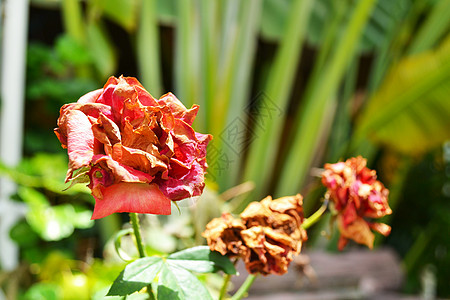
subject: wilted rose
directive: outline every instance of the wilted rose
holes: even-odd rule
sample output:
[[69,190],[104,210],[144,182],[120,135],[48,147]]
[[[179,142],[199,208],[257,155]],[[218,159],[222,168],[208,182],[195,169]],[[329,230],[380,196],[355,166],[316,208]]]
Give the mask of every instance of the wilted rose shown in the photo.
[[199,107],[195,105],[189,110],[172,94],[168,93],[157,100],[152,97],[134,77],[119,77],[110,77],[103,88],[84,95],[75,103],[66,104],[62,107],[55,132],[63,147],[68,149],[69,165],[66,182],[88,182],[96,202],[92,219],[102,218],[116,212],[128,212],[162,214],[171,214],[171,202],[202,194],[204,186],[204,174],[207,167],[206,160],[206,146],[213,136],[197,133],[191,128]]
[[288,267],[294,256],[300,253],[302,244],[307,238],[306,233],[301,226],[303,219],[302,195],[290,196],[274,200],[269,196],[259,202],[252,202],[240,215],[240,219],[236,219],[226,213],[220,218],[213,219],[207,226],[203,234],[206,238],[211,250],[215,250],[225,255],[242,258],[249,273],[253,274],[258,273],[265,275],[270,274],[276,274],[281,275],[287,272]]
[[217,251],[223,255],[227,255],[231,258],[245,256],[248,250],[241,237],[241,231],[245,229],[245,227],[240,219],[233,218],[229,213],[223,213],[221,217],[213,219],[206,225],[206,229],[203,235],[207,240],[208,245],[212,251]]
[[281,275],[287,272],[288,267],[294,256],[300,253],[302,244],[307,238],[306,231],[302,229],[301,225],[303,221],[302,195],[284,197],[274,200],[269,196],[259,202],[250,203],[248,207],[242,212],[240,216],[247,229],[242,231],[241,235],[245,243],[250,250],[248,254],[243,258],[249,273],[259,273],[264,275],[271,274],[276,274]]
[[372,249],[374,240],[374,235],[371,230],[376,231],[386,236],[390,233],[390,227],[382,223],[374,223],[369,220],[379,218],[392,213],[388,203],[388,196],[389,192],[380,181],[377,180],[376,171],[366,167],[367,161],[360,156],[338,163],[325,165],[325,170],[322,174],[322,182],[327,188],[327,197],[332,201],[337,212],[337,222],[341,235],[338,246],[341,251],[350,239],[351,239]]

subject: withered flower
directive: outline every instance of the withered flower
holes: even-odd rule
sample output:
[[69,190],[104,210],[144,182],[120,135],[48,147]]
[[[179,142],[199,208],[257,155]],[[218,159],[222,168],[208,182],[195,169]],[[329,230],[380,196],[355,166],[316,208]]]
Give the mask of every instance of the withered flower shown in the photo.
[[203,235],[207,240],[208,245],[212,251],[217,251],[223,255],[227,255],[231,258],[245,256],[248,250],[241,238],[241,231],[245,229],[245,227],[240,219],[235,219],[228,213],[223,213],[221,217],[213,219],[206,225],[206,229]]
[[386,236],[390,233],[390,226],[382,223],[372,223],[369,219],[376,219],[392,213],[388,203],[388,196],[389,192],[380,181],[377,180],[376,171],[366,167],[367,161],[362,156],[348,159],[347,161],[333,164],[325,164],[325,170],[322,174],[322,183],[328,188],[326,196],[332,201],[337,212],[337,223],[341,234],[338,246],[339,250],[343,250],[349,239],[351,239],[372,249],[374,240],[374,235],[371,230],[376,231]]
[[[228,214],[212,221],[207,225],[207,229],[203,235],[207,238],[208,244],[212,250],[216,250],[231,257],[241,257],[244,261],[248,272],[252,274],[259,273],[264,275],[273,274],[281,275],[287,272],[288,267],[294,256],[300,253],[302,244],[307,238],[306,233],[301,227],[303,220],[302,195],[285,197],[274,200],[269,196],[259,202],[252,202],[240,215],[240,219],[234,219]],[[234,233],[231,239],[230,229]]]
[[96,201],[92,218],[96,219],[104,217],[116,212],[127,212],[161,214],[171,214],[171,202],[194,196],[201,195],[204,187],[204,174],[207,167],[206,160],[206,146],[213,136],[196,133],[191,126],[199,108],[196,104],[188,110],[171,92],[158,99],[153,98],[134,77],[119,77],[110,77],[103,88],[84,95],[75,103],[66,104],[62,107],[55,132],[63,147],[68,149],[69,165],[66,181],[87,183]]

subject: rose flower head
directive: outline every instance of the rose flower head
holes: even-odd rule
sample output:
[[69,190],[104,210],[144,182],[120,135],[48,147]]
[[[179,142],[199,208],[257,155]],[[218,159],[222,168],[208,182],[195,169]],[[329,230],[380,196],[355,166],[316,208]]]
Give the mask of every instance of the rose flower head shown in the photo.
[[206,227],[206,231],[202,234],[207,240],[210,249],[231,257],[238,257],[244,260],[248,272],[252,274],[259,273],[264,275],[273,274],[281,275],[287,272],[289,263],[293,260],[293,256],[299,254],[303,243],[307,238],[306,233],[301,226],[303,219],[302,195],[290,196],[274,200],[269,196],[259,202],[251,202],[240,215],[240,219],[236,219],[228,214],[223,214],[221,218],[213,219]]
[[199,108],[196,104],[188,110],[172,93],[165,94],[158,100],[153,98],[134,77],[110,77],[104,87],[82,96],[77,102],[64,105],[61,109],[55,132],[63,147],[68,149],[69,166],[65,182],[77,183],[86,182],[96,200],[92,219],[102,218],[116,212],[129,212],[159,214],[171,214],[171,202],[194,196],[201,195],[204,187],[204,175],[207,167],[206,158],[206,146],[213,136],[198,133],[193,130],[192,124]]
[[233,218],[230,213],[223,213],[221,217],[213,219],[206,225],[206,229],[202,235],[206,238],[209,246],[212,251],[217,251],[223,255],[227,255],[231,258],[244,256],[247,254],[248,250],[241,237],[241,231],[246,228],[240,219]]
[[369,220],[376,219],[392,213],[388,203],[388,196],[389,192],[380,181],[377,180],[376,171],[366,167],[367,161],[363,157],[360,156],[351,158],[344,162],[340,162],[333,164],[325,164],[325,170],[322,174],[322,182],[327,189],[326,197],[331,200],[337,213],[337,223],[341,234],[338,246],[339,250],[343,250],[349,239],[372,248],[374,240],[374,235],[371,230],[376,231],[386,236],[390,233],[391,227],[382,223],[374,223]]

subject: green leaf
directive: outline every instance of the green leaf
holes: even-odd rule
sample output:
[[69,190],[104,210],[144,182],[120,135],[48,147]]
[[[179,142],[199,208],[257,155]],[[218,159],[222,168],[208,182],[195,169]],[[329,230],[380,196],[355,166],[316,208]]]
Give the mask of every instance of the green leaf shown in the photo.
[[158,299],[178,299],[182,300],[187,299],[212,299],[212,298],[205,286],[199,281],[197,277],[185,269],[169,262],[163,265],[159,276],[158,287]]
[[114,296],[118,295],[123,296],[128,295],[140,290],[144,287],[153,282],[153,281],[160,271],[163,264],[163,259],[160,257],[144,257],[133,262],[127,265],[125,268],[116,279],[110,289],[107,295],[110,296]]
[[129,281],[135,281],[142,282],[151,283],[158,273],[161,267],[163,261],[161,257],[145,257],[137,260],[130,264],[125,267],[124,274],[124,280]]
[[215,272],[221,270],[228,274],[237,274],[234,266],[228,258],[210,250],[207,246],[198,246],[174,253],[164,259],[160,257],[147,257],[139,259],[129,264],[125,268],[116,279],[108,292],[108,296],[115,296],[119,295],[123,296],[131,294],[140,290],[144,287],[151,283],[158,277],[158,299],[211,299],[211,297],[206,289],[196,276],[190,271],[201,273]]
[[219,253],[215,251],[211,251],[208,246],[199,246],[187,249],[172,254],[168,256],[167,261],[173,264],[191,271],[202,273],[206,273],[215,272],[221,270],[228,274],[236,274],[237,272],[234,266],[231,262],[228,257],[224,256]]
[[448,12],[450,9],[450,1],[446,0],[441,0],[436,2],[431,11],[428,15],[427,18],[414,37],[414,39],[409,49],[408,53],[411,54],[419,53],[428,49],[436,45],[440,38],[445,35],[448,31],[450,27],[450,18],[448,18]]
[[117,278],[116,278],[108,292],[106,296],[126,296],[139,291],[149,284],[145,282],[130,281],[124,280],[123,275],[124,275],[124,271],[123,270]]
[[407,154],[421,154],[441,144],[450,137],[450,37],[437,51],[430,51],[405,58],[390,70],[379,90],[374,94],[360,118],[354,144],[358,144],[367,135],[375,141]]

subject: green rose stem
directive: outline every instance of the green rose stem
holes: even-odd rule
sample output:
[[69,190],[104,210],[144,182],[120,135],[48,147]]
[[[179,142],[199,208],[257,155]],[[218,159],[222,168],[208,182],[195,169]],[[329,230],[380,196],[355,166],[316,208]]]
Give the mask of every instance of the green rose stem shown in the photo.
[[249,274],[244,282],[235,294],[231,299],[234,300],[239,300],[246,296],[249,288],[250,288],[257,276],[258,275],[254,275],[250,274],[250,276]]
[[136,240],[136,242],[140,258],[142,258],[146,256],[146,254],[143,245],[141,236],[140,229],[139,221],[137,213],[129,213],[130,219],[133,229]]
[[321,217],[326,210],[328,206],[328,199],[325,199],[325,200],[319,209],[312,215],[308,218],[305,218],[301,226],[302,228],[306,230],[307,229],[320,220]]
[[[305,218],[302,224],[302,228],[306,230],[307,229],[320,220],[321,217],[326,210],[328,205],[328,199],[325,199],[321,207],[312,215],[308,218]],[[235,294],[231,299],[234,300],[239,300],[243,298],[247,293],[249,288],[250,288],[257,276],[250,274]],[[227,274],[224,285],[222,288],[219,299],[222,299],[223,294],[226,290],[226,285],[230,279]]]
[[220,291],[219,298],[217,299],[222,300],[223,300],[227,290],[228,284],[230,280],[232,275],[230,274],[225,274],[225,276],[222,287]]
[[[146,256],[145,250],[143,244],[141,235],[139,222],[138,215],[137,213],[129,213],[130,219],[133,229],[136,241],[136,243],[140,258],[142,258]],[[150,283],[147,287],[147,291],[149,295],[149,300],[154,300],[155,298],[152,291],[151,285]]]

